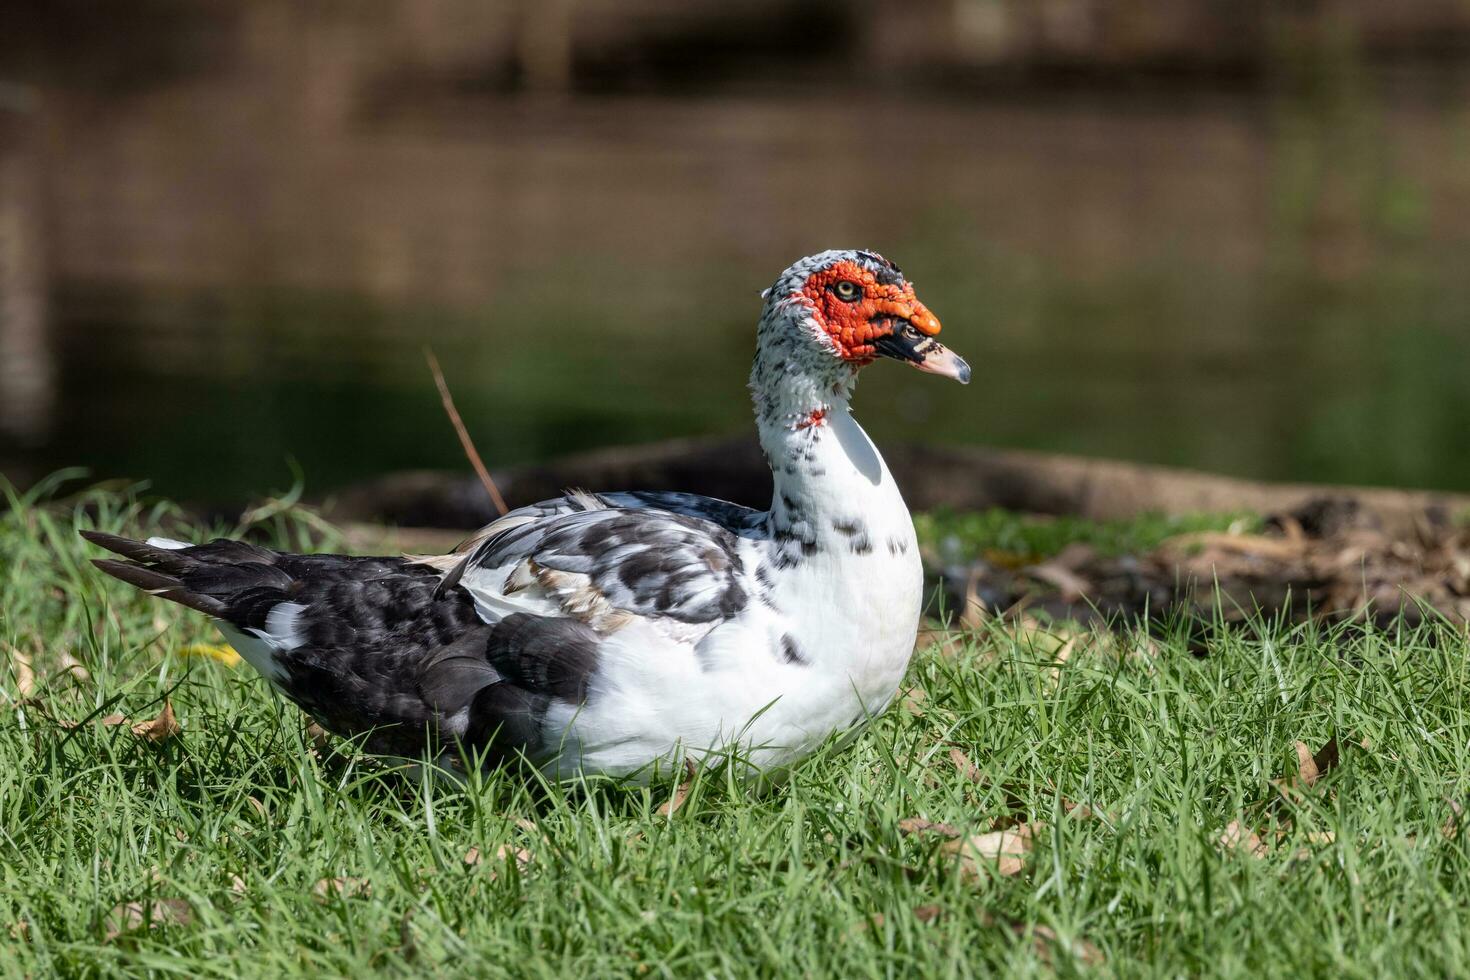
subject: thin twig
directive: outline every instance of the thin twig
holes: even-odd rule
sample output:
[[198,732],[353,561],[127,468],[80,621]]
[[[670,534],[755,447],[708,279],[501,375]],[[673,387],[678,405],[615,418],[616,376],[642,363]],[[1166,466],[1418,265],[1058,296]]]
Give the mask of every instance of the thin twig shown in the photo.
[[440,394],[443,406],[457,434],[466,455],[500,515],[506,514],[509,509],[476,449],[457,409],[437,359],[432,350],[426,347],[423,352]]

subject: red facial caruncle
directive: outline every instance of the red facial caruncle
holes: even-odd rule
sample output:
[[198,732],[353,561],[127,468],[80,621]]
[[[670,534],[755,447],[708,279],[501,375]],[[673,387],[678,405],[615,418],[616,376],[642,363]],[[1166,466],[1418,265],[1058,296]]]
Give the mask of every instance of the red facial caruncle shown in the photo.
[[874,273],[857,262],[842,260],[810,276],[801,291],[802,298],[813,310],[819,323],[831,339],[839,356],[857,368],[872,362],[877,353],[875,342],[908,324],[927,337],[940,333],[940,322],[915,296],[912,286],[905,282],[893,284],[880,283]]

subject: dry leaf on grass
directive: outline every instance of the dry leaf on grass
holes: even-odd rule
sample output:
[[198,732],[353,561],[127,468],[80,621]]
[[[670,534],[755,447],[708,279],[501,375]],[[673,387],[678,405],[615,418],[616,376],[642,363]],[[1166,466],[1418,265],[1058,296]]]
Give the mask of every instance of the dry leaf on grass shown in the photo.
[[1340,751],[1335,735],[1314,755],[1305,743],[1299,741],[1294,744],[1298,758],[1298,777],[1303,784],[1312,786],[1340,762]]
[[330,743],[329,733],[315,721],[311,721],[305,726],[304,734],[313,751],[319,752],[325,750]]
[[[105,716],[99,720],[100,724],[107,727],[128,726],[133,735],[151,742],[161,742],[177,735],[183,730],[177,721],[170,702],[165,701],[163,708],[155,718],[140,722],[134,722],[123,713],[115,713]],[[69,729],[77,728],[79,723],[72,721],[61,721],[59,726]]]
[[935,835],[953,838],[961,836],[961,831],[949,824],[940,822],[933,822],[919,817],[912,817],[899,820],[898,826],[901,832],[908,835]]
[[[530,850],[509,844],[501,844],[495,849],[494,860],[502,864],[513,862],[519,869],[527,866],[534,860],[534,856]],[[472,846],[466,852],[462,861],[468,866],[476,866],[482,862],[483,856],[479,848]]]
[[8,930],[8,933],[11,939],[21,942],[29,941],[30,935],[30,924],[28,920],[22,919],[11,924]]
[[90,674],[86,667],[69,652],[64,651],[60,656],[57,673],[61,675],[69,675],[77,681],[85,681],[90,680]]
[[939,918],[943,913],[942,907],[935,905],[922,905],[915,907],[912,911],[914,916],[920,923],[929,923]]
[[1060,800],[1060,805],[1063,812],[1068,817],[1079,820],[1103,819],[1105,818],[1111,822],[1117,823],[1117,816],[1109,811],[1097,809],[1090,804],[1075,802],[1063,796]]
[[[490,869],[487,875],[491,881],[497,880],[499,876],[499,869],[513,864],[518,871],[525,869],[534,859],[533,852],[526,848],[507,843],[496,846],[492,860],[497,866]],[[467,867],[474,867],[479,865],[486,860],[479,847],[471,846],[465,853],[462,860]],[[523,829],[535,831],[535,826],[523,818],[515,822]]]
[[661,817],[667,817],[673,815],[683,806],[691,791],[697,774],[693,761],[686,756],[684,762],[686,777],[676,788],[674,793],[670,799],[658,807],[656,814]]
[[1297,757],[1298,773],[1297,777],[1300,783],[1310,787],[1315,784],[1320,777],[1321,771],[1317,765],[1310,749],[1306,743],[1298,740],[1293,744]]
[[1246,828],[1238,821],[1232,821],[1220,835],[1217,842],[1224,850],[1233,850],[1258,858],[1264,858],[1268,848],[1257,833]]
[[131,730],[134,735],[149,741],[158,742],[178,735],[182,730],[176,719],[170,702],[166,700],[160,713],[153,719],[137,723],[131,726]]
[[980,771],[973,765],[964,751],[957,747],[951,747],[949,751],[949,759],[959,773],[970,781],[978,783],[983,781]]
[[372,893],[371,882],[366,878],[345,876],[321,879],[314,883],[310,891],[316,900],[325,903],[334,897],[349,898],[369,898]]
[[1304,789],[1311,789],[1340,762],[1340,751],[1337,739],[1334,735],[1314,754],[1305,742],[1298,741],[1293,744],[1297,760],[1297,773],[1271,781],[1283,798],[1289,799]]
[[1037,825],[1021,823],[1009,829],[988,832],[950,841],[942,846],[941,851],[957,857],[962,876],[972,880],[980,878],[985,873],[980,870],[982,865],[1003,876],[1014,875],[1023,870],[1033,847],[1033,837]]
[[36,678],[30,658],[16,647],[7,645],[12,672],[16,682],[18,698],[23,700],[32,696],[36,688]]
[[106,921],[106,939],[110,941],[124,934],[138,929],[174,925],[188,925],[194,917],[187,901],[169,898],[124,903],[120,903],[109,912]]

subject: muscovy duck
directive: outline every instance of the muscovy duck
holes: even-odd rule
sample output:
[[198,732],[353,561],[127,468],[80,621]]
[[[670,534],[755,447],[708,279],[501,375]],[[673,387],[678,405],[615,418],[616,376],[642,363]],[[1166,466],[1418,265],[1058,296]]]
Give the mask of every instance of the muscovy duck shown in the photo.
[[415,759],[428,756],[452,772],[522,756],[556,778],[588,773],[647,778],[663,764],[735,750],[746,773],[781,771],[839,732],[857,729],[893,700],[911,656],[921,609],[922,573],[911,516],[879,452],[849,413],[849,399],[860,369],[882,356],[967,383],[968,365],[934,339],[941,326],[894,264],[872,251],[834,249],[799,260],[765,292],[750,380],[759,437],[775,482],[771,508],[760,512],[717,499],[667,492],[572,493],[506,513],[448,555],[425,558],[286,554],[231,539],[195,545],[154,537],[145,542],[88,531],[84,537],[127,560],[98,559],[97,567],[129,584],[211,616],[234,648],[277,689],[334,734],[360,738],[369,753]]

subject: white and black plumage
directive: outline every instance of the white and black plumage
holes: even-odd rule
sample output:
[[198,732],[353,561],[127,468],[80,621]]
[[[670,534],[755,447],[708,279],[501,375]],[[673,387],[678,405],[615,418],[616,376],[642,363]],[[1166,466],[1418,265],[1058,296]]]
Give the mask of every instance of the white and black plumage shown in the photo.
[[884,355],[966,382],[969,366],[933,339],[940,326],[893,264],[871,251],[828,251],[794,263],[765,294],[750,382],[760,439],[775,481],[771,508],[760,512],[719,500],[675,493],[576,493],[509,512],[442,559],[283,554],[229,539],[193,546],[155,538],[145,543],[94,532],[85,537],[127,560],[98,560],[97,567],[126,582],[212,616],[235,648],[280,691],[336,734],[361,737],[370,752],[414,758],[432,752],[451,769],[476,756],[492,765],[521,754],[556,777],[582,772],[638,776],[662,762],[737,748],[755,770],[779,769],[883,710],[894,696],[910,658],[921,608],[922,574],[911,518],[881,456],[848,411],[858,369]]

